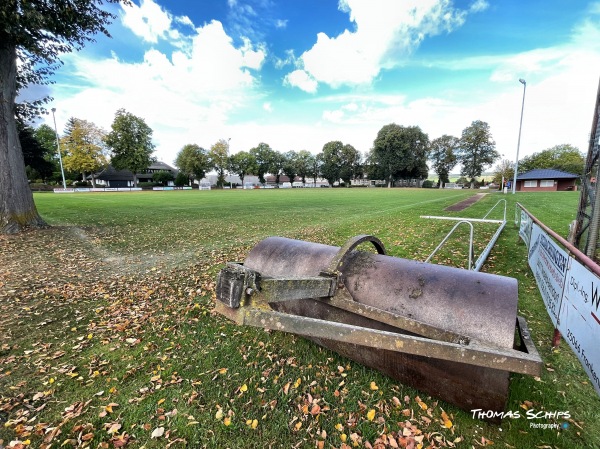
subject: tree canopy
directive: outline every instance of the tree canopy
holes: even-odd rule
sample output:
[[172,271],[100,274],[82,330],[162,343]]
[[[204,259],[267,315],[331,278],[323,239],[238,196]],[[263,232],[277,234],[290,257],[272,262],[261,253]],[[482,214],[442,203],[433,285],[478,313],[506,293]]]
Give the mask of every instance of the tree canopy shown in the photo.
[[143,119],[128,112],[123,109],[119,109],[116,113],[115,118],[111,126],[112,131],[107,135],[105,141],[112,153],[111,163],[115,169],[126,169],[131,171],[134,175],[134,185],[137,185],[137,178],[136,174],[145,171],[154,159],[151,156],[154,150],[154,146],[152,142],[152,129],[147,125]]
[[310,176],[313,170],[315,156],[306,150],[302,150],[298,152],[297,163],[298,176],[302,177],[302,182],[306,184],[306,178]]
[[76,118],[71,118],[67,124],[68,131],[61,140],[61,145],[60,149],[63,155],[63,164],[65,169],[75,171],[81,173],[85,182],[86,173],[90,173],[92,177],[92,183],[95,188],[95,173],[105,167],[108,163],[104,141],[106,134],[103,130],[91,122]]
[[248,152],[242,151],[230,156],[229,169],[232,173],[237,174],[240,178],[242,185],[242,187],[244,183],[244,179],[247,175],[252,174],[257,172],[257,165],[256,160],[254,156]]
[[321,168],[321,174],[328,182],[332,187],[336,181],[338,183],[341,177],[342,153],[344,145],[341,141],[330,141],[325,144],[322,150],[322,157],[323,162]]
[[36,131],[29,126],[19,123],[19,139],[22,150],[28,178],[32,180],[39,178],[43,180],[46,180],[52,177],[55,166],[52,162],[52,157],[51,153],[38,139]]
[[492,165],[496,160],[500,158],[500,154],[495,149],[495,142],[492,137],[489,125],[485,122],[477,120],[473,121],[471,125],[463,130],[459,146],[457,153],[459,162],[462,164],[461,175],[468,177],[471,181],[471,186],[474,187],[475,178],[481,175],[485,168]]
[[225,173],[229,167],[229,142],[221,138],[219,141],[212,145],[208,153],[212,166],[217,172],[218,179],[217,180],[217,186],[223,187],[225,183]]
[[429,140],[428,135],[417,126],[405,127],[392,123],[381,128],[374,142],[370,162],[376,167],[379,174],[388,181],[388,187],[392,186],[397,179],[422,179],[428,177],[428,168],[426,163],[428,154]]
[[578,149],[568,144],[561,144],[525,157],[519,161],[519,172],[523,173],[535,169],[555,169],[579,175],[583,174],[585,158]]
[[273,161],[277,154],[268,144],[261,142],[257,146],[252,148],[249,152],[255,159],[256,163],[257,174],[261,183],[265,183],[264,175],[270,172],[273,165]]
[[175,166],[179,168],[180,172],[184,174],[189,180],[195,178],[199,180],[205,177],[207,172],[212,168],[209,156],[208,151],[196,144],[185,144],[178,153],[175,160]]
[[443,184],[449,182],[449,175],[451,171],[456,165],[458,161],[457,158],[456,151],[459,145],[459,139],[456,137],[448,135],[444,135],[433,140],[430,145],[430,153],[429,157],[432,163],[432,167],[439,179],[440,187],[443,187]]

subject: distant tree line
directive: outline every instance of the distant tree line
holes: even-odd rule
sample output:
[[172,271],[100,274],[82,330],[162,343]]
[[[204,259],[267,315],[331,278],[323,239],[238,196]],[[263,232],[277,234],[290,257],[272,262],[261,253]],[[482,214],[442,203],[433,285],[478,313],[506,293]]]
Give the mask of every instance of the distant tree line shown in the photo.
[[473,181],[481,172],[499,158],[487,122],[476,121],[464,130],[461,138],[446,136],[430,141],[428,135],[417,126],[404,127],[394,123],[386,125],[379,131],[369,152],[363,155],[350,144],[339,141],[326,142],[320,152],[314,154],[307,150],[279,152],[262,142],[247,151],[229,154],[229,141],[220,140],[207,150],[195,144],[186,144],[177,155],[175,165],[190,179],[203,177],[213,169],[218,173],[218,185],[223,186],[226,173],[238,175],[242,183],[247,175],[257,175],[260,183],[265,183],[265,174],[275,175],[275,182],[279,183],[280,176],[284,175],[293,181],[297,176],[304,182],[308,179],[324,178],[331,184],[342,182],[349,186],[352,180],[365,178],[385,181],[389,188],[401,179],[423,179],[428,177],[428,160],[432,163],[441,183],[447,182],[450,171],[460,162],[463,167],[463,174]]
[[[283,174],[291,180],[300,178],[304,184],[309,179],[325,178],[331,185],[342,181],[348,187],[354,179],[368,178],[383,181],[390,187],[400,180],[428,178],[428,162],[438,178],[437,185],[442,186],[448,182],[450,173],[457,165],[461,165],[461,178],[473,186],[477,177],[500,158],[488,124],[482,121],[475,121],[462,132],[461,137],[445,135],[430,141],[428,135],[417,126],[404,127],[394,123],[383,126],[377,135],[370,151],[363,155],[350,144],[339,141],[328,141],[316,155],[307,150],[279,152],[263,142],[248,150],[230,154],[229,140],[220,139],[207,150],[196,144],[187,144],[177,153],[175,164],[181,172],[176,179],[170,172],[157,172],[152,180],[163,185],[172,180],[177,185],[189,184],[195,179],[202,179],[211,171],[217,172],[217,186],[224,186],[226,174],[238,175],[242,184],[248,175],[258,176],[260,183],[265,183],[265,175],[273,175],[277,184]],[[128,169],[135,175],[144,172],[153,161],[152,129],[139,117],[121,109],[116,112],[110,132],[106,132],[91,122],[73,117],[68,120],[63,137],[59,139],[65,172],[71,180],[81,175],[85,181],[87,174],[95,184],[94,175],[110,162],[116,169]],[[19,133],[29,179],[56,183],[60,177],[56,147],[56,134],[48,125],[41,125],[36,130],[19,122]],[[569,145],[559,145],[525,157],[519,161],[519,171],[524,172],[536,168],[552,168],[577,174],[583,171],[583,156],[578,149]],[[494,169],[494,182],[500,183],[502,179],[513,179],[514,163],[502,159]]]

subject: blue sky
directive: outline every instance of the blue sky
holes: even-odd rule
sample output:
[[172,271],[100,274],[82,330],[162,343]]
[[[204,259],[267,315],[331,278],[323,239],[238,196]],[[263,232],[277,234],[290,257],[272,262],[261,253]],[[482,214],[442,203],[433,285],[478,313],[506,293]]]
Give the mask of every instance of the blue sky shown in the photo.
[[600,71],[600,1],[550,0],[540,1],[478,0],[133,0],[133,6],[110,5],[117,17],[110,29],[112,40],[102,36],[79,52],[66,55],[50,89],[60,132],[69,117],[87,119],[108,130],[119,107],[144,118],[153,131],[157,158],[171,164],[180,148],[190,142],[208,148],[219,139],[230,139],[231,153],[249,149],[264,141],[280,152],[305,149],[317,154],[328,141],[339,140],[367,153],[380,128],[392,122],[406,126],[418,126],[433,139],[445,134],[458,136],[474,119],[488,121],[499,152],[507,159],[515,160],[523,87],[518,80],[524,78],[527,84],[520,156],[568,142],[586,153]]

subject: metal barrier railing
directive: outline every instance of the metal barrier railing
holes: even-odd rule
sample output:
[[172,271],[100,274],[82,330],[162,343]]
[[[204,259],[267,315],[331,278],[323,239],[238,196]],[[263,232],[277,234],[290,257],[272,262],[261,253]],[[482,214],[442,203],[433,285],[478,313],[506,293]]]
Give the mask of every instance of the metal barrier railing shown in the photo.
[[425,261],[425,263],[429,263],[430,261],[437,252],[446,242],[458,227],[462,224],[468,224],[470,227],[469,253],[468,264],[468,268],[470,271],[472,266],[473,246],[473,241],[474,229],[472,223],[466,220],[462,220],[455,224],[455,225],[452,229],[434,250]]
[[[458,227],[461,223],[468,223],[471,228],[469,246],[469,253],[468,270],[479,271],[482,267],[506,224],[506,213],[507,203],[505,199],[501,199],[486,213],[484,217],[480,219],[472,218],[455,217],[433,216],[421,216],[421,218],[438,219],[442,220],[459,221],[430,255],[424,262],[429,262],[435,254],[446,242]],[[472,266],[472,258],[474,253],[473,246],[473,238],[474,234],[472,222],[495,223],[500,225],[476,261],[474,266]],[[503,220],[498,220],[486,219],[500,203],[504,203]]]

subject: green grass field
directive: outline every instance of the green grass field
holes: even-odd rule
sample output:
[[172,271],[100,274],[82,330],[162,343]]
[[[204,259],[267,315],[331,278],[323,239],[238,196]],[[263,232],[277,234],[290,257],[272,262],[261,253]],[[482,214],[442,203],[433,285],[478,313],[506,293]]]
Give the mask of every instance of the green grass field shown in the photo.
[[[506,195],[492,193],[463,212],[447,212],[443,209],[478,192],[466,190],[396,189],[288,189],[284,190],[189,191],[81,194],[35,194],[37,208],[52,228],[0,238],[0,394],[0,448],[20,445],[33,447],[152,448],[175,447],[246,448],[449,447],[580,448],[600,447],[600,402],[581,366],[564,341],[558,349],[551,349],[552,326],[526,261],[526,250],[512,224],[516,199],[562,236],[577,213],[578,192]],[[240,261],[259,240],[273,234],[339,246],[356,234],[374,234],[382,240],[391,255],[424,261],[452,226],[450,222],[420,219],[419,215],[448,215],[482,217],[499,199],[506,199],[508,224],[483,270],[519,279],[519,313],[527,319],[545,366],[541,378],[512,375],[508,410],[570,411],[567,429],[555,430],[532,428],[528,419],[505,419],[500,426],[473,419],[471,415],[305,340],[288,334],[236,326],[213,312],[215,275],[226,261]],[[436,258],[435,263],[466,267],[466,233],[463,229]],[[475,255],[479,254],[496,227],[478,224],[475,237]]]

